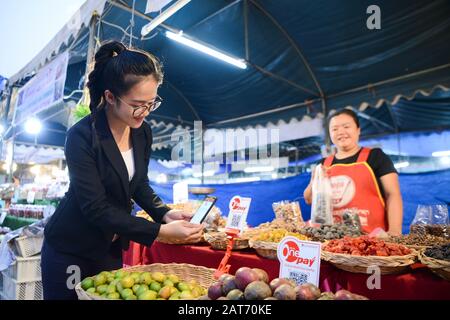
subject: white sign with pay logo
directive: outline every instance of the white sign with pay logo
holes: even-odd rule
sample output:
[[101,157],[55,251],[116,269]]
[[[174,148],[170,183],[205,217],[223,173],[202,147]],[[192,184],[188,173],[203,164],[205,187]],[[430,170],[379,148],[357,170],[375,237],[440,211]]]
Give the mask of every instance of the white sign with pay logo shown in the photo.
[[229,207],[230,210],[228,216],[227,221],[226,228],[235,229],[239,229],[241,233],[246,225],[246,220],[250,205],[251,201],[251,198],[247,198],[236,196],[230,200]]
[[277,253],[278,259],[280,263],[280,269],[279,278],[289,278],[295,281],[299,285],[306,283],[311,283],[319,287],[320,266],[321,248],[321,243],[319,242],[303,241],[291,236],[287,236],[282,239],[278,246]]

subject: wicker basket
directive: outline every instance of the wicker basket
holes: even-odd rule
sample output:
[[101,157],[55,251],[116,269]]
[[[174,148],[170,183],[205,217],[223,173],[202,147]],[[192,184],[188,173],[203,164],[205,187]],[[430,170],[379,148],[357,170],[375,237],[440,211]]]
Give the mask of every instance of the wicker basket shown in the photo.
[[278,243],[274,242],[260,241],[250,240],[249,244],[251,248],[252,248],[261,256],[268,259],[277,260],[277,253]]
[[407,255],[401,256],[360,256],[345,254],[334,253],[323,250],[321,252],[321,259],[331,263],[338,268],[349,272],[358,273],[367,273],[367,269],[372,266],[376,266],[380,268],[381,274],[393,274],[400,273],[416,262],[418,252],[412,249],[412,253]]
[[[222,232],[208,232],[210,233],[205,233],[204,236],[205,240],[210,244],[213,249],[220,250],[226,250],[227,245],[228,241],[226,233]],[[245,249],[249,247],[248,240],[248,238],[235,238],[233,243],[233,247],[232,250],[240,250]]]
[[[210,244],[213,249],[220,250],[226,250],[228,242],[227,236],[226,233],[222,232],[212,232],[208,233],[205,233],[204,236],[205,240]],[[249,247],[249,240],[246,238],[235,238],[233,244],[233,246],[232,250],[240,250],[245,249]]]
[[204,236],[203,236],[200,241],[188,241],[182,240],[176,241],[168,239],[162,238],[158,238],[155,240],[161,243],[179,245],[202,245],[207,244],[207,242],[204,238]]
[[410,249],[412,249],[418,251],[418,252],[429,248],[432,246],[413,245],[402,245]]
[[[131,272],[161,272],[165,274],[174,274],[184,281],[188,281],[195,280],[201,287],[207,288],[213,284],[216,280],[214,276],[215,269],[208,268],[189,264],[180,264],[172,263],[168,264],[156,263],[155,264],[140,266],[136,266],[123,269],[124,271]],[[108,300],[108,299],[88,293],[81,288],[81,283],[78,283],[75,289],[79,300]]]
[[449,281],[450,281],[450,261],[440,260],[429,257],[424,254],[424,250],[419,253],[419,258],[421,263],[425,265],[433,272],[443,278]]
[[385,240],[385,242],[390,244],[399,245],[418,251],[424,250],[428,248],[430,248],[430,246],[418,245],[406,244],[395,242],[390,242],[389,240]]

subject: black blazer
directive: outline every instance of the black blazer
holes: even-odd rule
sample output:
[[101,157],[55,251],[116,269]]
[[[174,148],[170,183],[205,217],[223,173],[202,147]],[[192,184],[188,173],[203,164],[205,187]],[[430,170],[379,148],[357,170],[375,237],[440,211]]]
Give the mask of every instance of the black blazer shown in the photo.
[[[150,245],[158,235],[162,219],[165,213],[170,210],[154,192],[150,186],[147,174],[151,151],[152,135],[149,125],[145,121],[140,128],[131,130],[135,167],[135,173],[130,183],[125,163],[110,130],[107,120],[105,110],[97,112],[96,129],[98,139],[93,138],[92,121],[90,116],[83,118],[68,131],[65,146],[65,155],[69,171],[70,181],[69,189],[62,200],[45,228],[45,239],[55,250],[94,260],[102,259],[110,248],[114,234],[118,234],[123,249],[128,249],[130,239],[145,245]],[[131,215],[132,205],[131,198],[154,219],[155,223]]]

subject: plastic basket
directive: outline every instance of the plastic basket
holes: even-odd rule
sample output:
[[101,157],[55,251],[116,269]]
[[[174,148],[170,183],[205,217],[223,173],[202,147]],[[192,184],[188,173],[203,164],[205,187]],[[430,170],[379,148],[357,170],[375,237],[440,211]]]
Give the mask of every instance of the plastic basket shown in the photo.
[[9,267],[3,271],[5,275],[19,282],[30,281],[36,281],[41,280],[41,256],[33,256],[35,257],[23,258],[17,257],[15,262]]
[[5,300],[12,300],[7,298],[9,297],[4,296],[2,293],[3,292],[0,292],[0,301]]
[[3,272],[3,284],[2,293],[3,297],[9,300],[43,300],[43,294],[42,281],[35,281],[19,282],[7,276]]
[[16,248],[19,256],[26,258],[40,253],[42,248],[44,238],[42,237],[29,237],[23,236],[25,237],[20,237],[15,239]]

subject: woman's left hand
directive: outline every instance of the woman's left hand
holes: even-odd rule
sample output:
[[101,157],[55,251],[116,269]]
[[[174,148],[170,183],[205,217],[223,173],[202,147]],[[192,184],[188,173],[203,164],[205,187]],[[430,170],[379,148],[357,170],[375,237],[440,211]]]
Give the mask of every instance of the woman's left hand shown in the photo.
[[162,222],[168,223],[179,220],[184,220],[189,222],[192,217],[194,213],[189,212],[182,210],[172,209],[165,214],[162,220],[164,221]]

